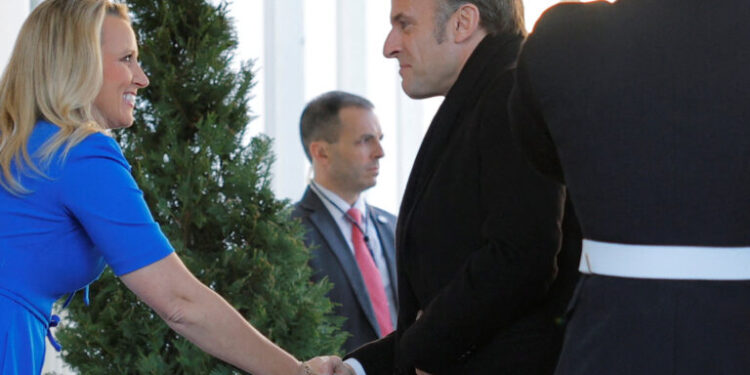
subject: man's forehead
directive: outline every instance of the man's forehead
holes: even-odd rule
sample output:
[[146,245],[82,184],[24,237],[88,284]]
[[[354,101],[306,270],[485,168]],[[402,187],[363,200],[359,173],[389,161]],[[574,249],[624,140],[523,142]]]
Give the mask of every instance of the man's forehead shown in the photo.
[[433,8],[436,0],[392,0],[391,5],[391,17],[392,21],[397,21],[402,18],[409,17],[416,17],[419,13],[427,11]]
[[353,123],[368,122],[373,120],[377,121],[377,117],[373,109],[357,106],[349,106],[342,108],[339,112],[339,119],[343,122],[355,122]]
[[370,133],[376,128],[378,133],[380,130],[380,126],[378,118],[372,109],[359,107],[344,107],[340,113],[341,127],[343,129],[347,129],[353,132],[360,133]]

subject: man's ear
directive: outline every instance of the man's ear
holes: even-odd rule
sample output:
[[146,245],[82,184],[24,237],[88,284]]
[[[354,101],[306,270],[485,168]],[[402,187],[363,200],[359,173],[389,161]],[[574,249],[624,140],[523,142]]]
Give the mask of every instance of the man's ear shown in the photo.
[[328,143],[323,141],[314,141],[310,143],[309,150],[311,158],[313,163],[321,164],[327,162],[329,158]]
[[466,3],[461,5],[457,11],[451,16],[451,27],[453,27],[454,43],[461,43],[471,38],[480,28],[480,12],[476,5],[470,3]]

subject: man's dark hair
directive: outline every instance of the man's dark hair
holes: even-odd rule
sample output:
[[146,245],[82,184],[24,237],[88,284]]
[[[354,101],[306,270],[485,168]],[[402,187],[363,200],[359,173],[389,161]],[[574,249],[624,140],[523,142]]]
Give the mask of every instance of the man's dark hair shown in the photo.
[[339,111],[344,108],[349,107],[357,107],[369,110],[375,109],[373,105],[369,100],[357,95],[340,91],[330,91],[315,98],[307,104],[301,115],[300,122],[300,132],[302,144],[306,155],[309,161],[312,161],[309,149],[310,143],[314,141],[323,140],[329,143],[334,143],[338,141],[340,124]]
[[436,26],[435,37],[439,43],[443,42],[445,25],[453,13],[457,11],[460,6],[464,4],[473,4],[479,9],[480,17],[480,26],[490,35],[499,35],[503,34],[516,35],[525,35],[526,33],[522,0],[435,0],[437,7],[435,23]]

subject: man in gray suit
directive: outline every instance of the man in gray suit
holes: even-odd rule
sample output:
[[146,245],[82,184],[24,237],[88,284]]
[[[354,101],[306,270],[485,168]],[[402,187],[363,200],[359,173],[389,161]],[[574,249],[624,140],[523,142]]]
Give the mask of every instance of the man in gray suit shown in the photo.
[[361,192],[375,185],[379,169],[379,161],[384,155],[380,142],[382,135],[379,123],[373,112],[373,104],[364,98],[340,91],[332,91],[313,99],[303,111],[300,122],[301,139],[306,155],[312,164],[314,176],[300,201],[296,203],[292,216],[299,219],[307,229],[305,243],[312,248],[313,256],[309,264],[315,271],[314,277],[316,281],[326,276],[334,285],[328,296],[336,305],[336,314],[347,318],[342,328],[351,334],[343,347],[347,352],[393,331],[397,317],[396,294],[395,243],[394,236],[396,217],[381,209],[366,204]]

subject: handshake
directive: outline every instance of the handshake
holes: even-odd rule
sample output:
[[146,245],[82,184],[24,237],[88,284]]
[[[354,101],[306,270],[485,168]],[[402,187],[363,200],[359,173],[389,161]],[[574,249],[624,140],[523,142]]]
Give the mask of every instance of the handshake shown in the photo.
[[311,359],[301,364],[300,369],[296,375],[356,375],[356,373],[352,367],[342,361],[340,357],[336,356],[320,356]]
[[[337,375],[367,375],[365,374],[359,374],[349,365],[344,363],[339,356],[320,356],[311,359],[306,362],[301,364],[301,372],[297,374],[304,375],[314,374]],[[430,375],[432,374],[419,369],[415,369],[416,375]],[[423,315],[423,310],[419,310],[415,319],[419,319]]]
[[[298,375],[308,375],[312,374],[319,375],[358,375],[350,365],[346,364],[337,356],[319,356],[301,364],[301,369]],[[419,369],[415,369],[417,375],[430,375],[430,374]]]

